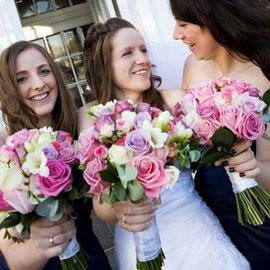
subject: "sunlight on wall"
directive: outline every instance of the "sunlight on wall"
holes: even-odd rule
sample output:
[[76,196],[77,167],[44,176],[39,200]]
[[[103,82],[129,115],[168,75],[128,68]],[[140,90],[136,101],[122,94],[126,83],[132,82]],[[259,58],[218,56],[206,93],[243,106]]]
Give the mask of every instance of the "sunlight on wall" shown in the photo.
[[25,37],[27,40],[31,40],[39,38],[45,36],[54,34],[53,33],[53,29],[51,27],[39,25],[34,25],[32,26],[24,27],[23,30]]

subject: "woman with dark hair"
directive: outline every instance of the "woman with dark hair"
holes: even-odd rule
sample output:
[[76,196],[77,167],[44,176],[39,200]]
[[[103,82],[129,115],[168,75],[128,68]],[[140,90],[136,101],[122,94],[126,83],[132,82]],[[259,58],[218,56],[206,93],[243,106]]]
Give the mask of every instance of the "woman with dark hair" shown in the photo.
[[[65,130],[76,138],[77,120],[77,112],[75,104],[69,94],[59,70],[47,51],[40,46],[36,44],[25,41],[20,41],[11,45],[2,52],[0,59],[0,98],[3,115],[6,126],[1,131],[1,142],[4,143],[5,139],[8,135],[23,129],[41,128],[45,126],[50,126],[55,130]],[[70,240],[76,235],[81,247],[87,252],[88,264],[89,269],[110,269],[107,259],[92,229],[92,224],[90,216],[91,208],[91,203],[84,200],[78,200],[72,205],[73,209],[77,216],[76,220],[65,216],[56,222],[52,222],[44,218],[39,218],[31,224],[29,235],[25,235],[25,242],[18,244],[4,237],[5,230],[0,230],[0,249],[11,269],[34,269],[61,270],[61,264],[58,256],[65,250]],[[9,230],[11,234],[18,233],[14,230]],[[1,264],[5,263],[3,257],[1,257]]]
[[[270,19],[269,12],[270,2],[265,0],[254,1],[250,0],[235,0],[231,1],[225,0],[214,1],[210,0],[170,0],[171,8],[176,21],[174,33],[175,38],[183,41],[190,49],[192,53],[185,62],[182,84],[181,89],[186,89],[204,81],[212,80],[222,75],[230,78],[243,80],[252,84],[261,90],[261,94],[270,87]],[[252,269],[267,269],[270,262],[270,219],[266,220],[264,224],[259,226],[244,225],[238,224],[235,199],[229,179],[222,165],[201,168],[197,173],[195,181],[197,190],[219,219],[225,231],[239,250],[250,262]],[[224,163],[239,172],[243,176],[256,179],[259,184],[267,190],[270,190],[270,160],[269,156],[270,144],[266,139],[261,138],[249,148],[251,143],[245,142],[235,145],[231,153],[235,154]]]
[[[105,203],[101,203],[94,197],[94,208],[98,216],[107,221],[116,221],[115,240],[116,264],[118,270],[136,270],[136,256],[134,239],[132,232],[142,231],[148,227],[155,214],[162,247],[166,258],[163,269],[174,270],[185,269],[189,270],[202,268],[207,269],[249,269],[249,265],[245,259],[235,248],[224,233],[212,212],[205,205],[194,189],[191,175],[189,171],[183,171],[172,189],[165,187],[161,189],[161,202],[159,206],[153,205],[147,200],[137,204],[128,201],[116,203],[112,206]],[[96,103],[105,103],[113,99],[121,100],[130,99],[135,103],[146,102],[161,109],[168,107],[174,102],[174,91],[159,93],[154,86],[155,77],[152,73],[152,65],[148,56],[145,43],[141,35],[131,23],[119,18],[112,18],[104,23],[99,23],[91,26],[86,37],[84,49],[84,59],[88,82],[96,97]],[[79,126],[81,130],[89,127],[89,121],[86,113],[91,104],[81,110],[81,114]]]

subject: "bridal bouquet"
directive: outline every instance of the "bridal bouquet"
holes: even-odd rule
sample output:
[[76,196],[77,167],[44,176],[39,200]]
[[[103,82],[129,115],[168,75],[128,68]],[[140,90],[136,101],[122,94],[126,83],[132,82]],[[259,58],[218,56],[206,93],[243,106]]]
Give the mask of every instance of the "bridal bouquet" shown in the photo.
[[[44,128],[39,129],[21,130],[8,137],[5,144],[0,149],[0,229],[6,229],[5,238],[11,239],[15,242],[19,243],[24,241],[22,237],[20,238],[11,234],[7,228],[13,228],[21,234],[29,232],[31,223],[39,217],[43,217],[53,221],[59,220],[63,214],[67,214],[68,201],[79,197],[79,190],[76,186],[76,181],[73,181],[72,174],[72,167],[77,158],[77,152],[71,135],[63,131],[54,131],[50,128]],[[87,268],[87,263],[75,237],[60,257],[63,270],[68,269],[81,270]],[[47,240],[53,245],[53,238]]]
[[[259,95],[259,91],[251,85],[245,82],[237,80],[232,80],[221,76],[217,80],[200,84],[187,90],[187,94],[176,104],[174,114],[176,119],[185,126],[192,129],[194,137],[199,140],[200,146],[204,146],[200,160],[200,164],[214,164],[215,161],[230,155],[230,150],[236,141],[243,140],[255,140],[264,134],[266,127],[263,114],[267,108],[266,104],[270,103],[269,92],[265,94],[263,100]],[[235,194],[238,214],[238,219],[241,224],[247,223],[253,225],[258,225],[263,223],[266,217],[270,217],[270,195],[258,185],[255,179],[249,179],[242,177],[231,168],[225,167],[231,181],[233,190]]]
[[[79,137],[80,158],[81,166],[84,170],[83,174],[86,182],[90,185],[89,193],[97,195],[103,200],[111,204],[117,201],[122,201],[129,199],[133,202],[138,202],[147,196],[149,199],[158,197],[162,186],[167,185],[172,186],[177,179],[180,171],[174,166],[165,166],[169,151],[169,140],[170,134],[173,129],[172,115],[167,111],[163,112],[156,108],[144,103],[136,105],[129,101],[113,101],[101,106],[101,104],[91,107],[88,113],[90,121],[89,127],[82,132]],[[161,244],[156,225],[154,220],[148,229],[142,232],[134,233],[137,258],[137,269],[160,269],[163,264],[164,256],[161,248]],[[104,190],[109,190],[109,194]]]

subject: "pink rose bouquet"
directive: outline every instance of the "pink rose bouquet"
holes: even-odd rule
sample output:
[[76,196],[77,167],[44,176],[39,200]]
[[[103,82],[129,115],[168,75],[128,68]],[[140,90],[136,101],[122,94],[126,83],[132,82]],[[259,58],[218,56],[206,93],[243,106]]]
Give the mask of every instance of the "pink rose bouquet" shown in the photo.
[[[63,131],[54,131],[50,128],[44,128],[38,129],[22,130],[11,135],[6,139],[6,143],[0,149],[0,229],[6,229],[5,237],[19,243],[23,241],[23,237],[19,238],[9,233],[8,228],[14,227],[20,234],[29,231],[31,222],[39,217],[43,217],[52,221],[56,221],[61,218],[63,214],[67,213],[67,207],[69,201],[79,197],[80,191],[72,177],[72,166],[78,161],[77,156],[77,151],[71,135]],[[60,257],[61,263],[63,269],[86,269],[87,264],[76,238],[70,242],[68,247]]]
[[[175,106],[174,114],[176,121],[187,128],[192,129],[194,139],[199,141],[199,149],[201,149],[201,155],[198,162],[205,165],[212,164],[216,161],[229,155],[234,143],[240,140],[248,140],[252,141],[263,136],[266,128],[266,123],[268,120],[265,113],[270,103],[269,93],[267,91],[262,100],[259,95],[259,91],[248,83],[242,81],[229,79],[224,77],[221,77],[216,80],[200,84],[192,88],[188,89],[186,94]],[[255,179],[249,179],[242,177],[227,166],[224,166],[230,178],[233,190],[235,194],[238,214],[238,219],[241,224],[247,223],[253,225],[258,225],[263,223],[266,217],[270,217],[270,209],[269,204],[270,195],[258,185]]]
[[[91,107],[89,111],[89,128],[85,129],[79,136],[79,157],[85,181],[89,184],[89,194],[97,195],[100,199],[112,204],[117,201],[121,201],[129,199],[133,202],[138,202],[146,196],[150,199],[159,196],[161,188],[165,185],[172,186],[177,179],[180,171],[174,166],[165,167],[169,152],[169,142],[174,130],[173,117],[168,111],[163,112],[156,108],[144,103],[136,105],[129,101],[113,101],[101,106],[101,104]],[[157,228],[154,220],[149,228],[142,232],[134,234],[137,256],[137,263],[138,269],[161,269],[164,257],[157,231]]]

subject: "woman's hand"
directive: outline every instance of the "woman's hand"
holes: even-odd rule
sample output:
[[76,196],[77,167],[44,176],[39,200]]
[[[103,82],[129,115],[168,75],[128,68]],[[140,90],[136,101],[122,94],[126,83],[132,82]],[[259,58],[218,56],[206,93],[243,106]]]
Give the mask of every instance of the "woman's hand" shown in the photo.
[[65,215],[58,221],[52,222],[44,218],[40,218],[31,224],[30,231],[30,239],[37,250],[39,250],[43,257],[47,259],[58,256],[64,252],[70,241],[76,234],[76,229],[75,224],[73,219],[69,219],[67,215]]
[[234,146],[230,151],[231,157],[230,157],[225,160],[216,162],[216,165],[230,166],[229,167],[232,173],[234,171],[239,172],[240,176],[250,178],[255,178],[259,175],[260,171],[260,169],[258,166],[257,161],[252,150],[250,149],[251,145],[251,141],[242,141],[238,143],[234,145]]
[[133,203],[129,200],[122,202],[116,202],[114,205],[117,220],[117,224],[123,228],[131,232],[136,232],[145,230],[150,224],[152,219],[155,215],[155,211],[160,203],[160,199],[150,200],[146,198],[139,203]]

